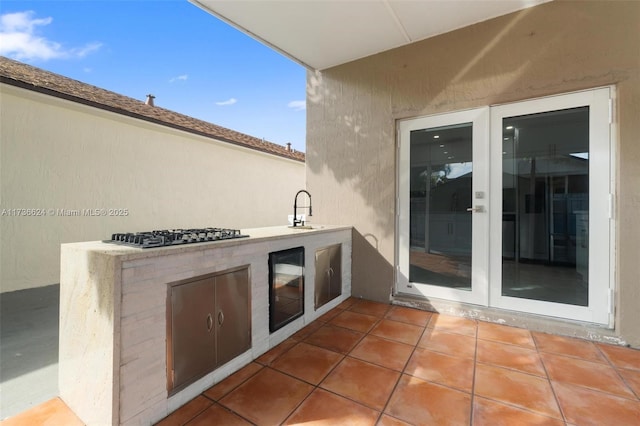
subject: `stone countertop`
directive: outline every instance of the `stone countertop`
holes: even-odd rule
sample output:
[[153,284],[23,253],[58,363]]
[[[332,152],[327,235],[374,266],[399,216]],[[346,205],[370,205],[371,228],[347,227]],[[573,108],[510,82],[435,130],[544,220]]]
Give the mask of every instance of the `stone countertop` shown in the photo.
[[79,250],[97,253],[108,256],[119,257],[122,261],[163,256],[170,254],[185,253],[195,251],[249,244],[269,240],[290,238],[352,229],[352,226],[336,225],[314,225],[310,228],[305,227],[295,228],[287,226],[279,226],[241,229],[241,233],[249,237],[216,241],[150,248],[145,249],[123,245],[94,241],[61,244],[66,249]]

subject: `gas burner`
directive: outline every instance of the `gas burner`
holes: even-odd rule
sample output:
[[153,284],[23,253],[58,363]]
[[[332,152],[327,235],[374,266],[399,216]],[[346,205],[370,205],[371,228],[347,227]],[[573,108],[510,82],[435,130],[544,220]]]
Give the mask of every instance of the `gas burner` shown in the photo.
[[216,228],[201,228],[199,229],[187,229],[157,230],[144,232],[128,233],[118,233],[112,234],[111,240],[105,240],[102,242],[125,245],[140,248],[147,248],[178,245],[197,243],[248,237],[248,235],[242,235],[240,231],[236,229]]

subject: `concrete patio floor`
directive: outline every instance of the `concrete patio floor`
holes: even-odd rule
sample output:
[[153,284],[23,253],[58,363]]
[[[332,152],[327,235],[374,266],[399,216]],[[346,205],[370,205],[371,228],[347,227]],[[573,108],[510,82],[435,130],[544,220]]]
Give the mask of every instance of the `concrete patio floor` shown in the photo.
[[59,284],[0,294],[0,420],[15,415],[52,398],[58,396],[58,336],[59,314]]

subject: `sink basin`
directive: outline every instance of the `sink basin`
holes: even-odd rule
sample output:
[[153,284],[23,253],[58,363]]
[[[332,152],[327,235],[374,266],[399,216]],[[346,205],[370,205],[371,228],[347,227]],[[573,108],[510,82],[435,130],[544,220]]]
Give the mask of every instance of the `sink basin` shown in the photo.
[[303,230],[318,229],[322,229],[323,227],[324,226],[305,225],[297,226],[288,226],[289,228],[294,229]]

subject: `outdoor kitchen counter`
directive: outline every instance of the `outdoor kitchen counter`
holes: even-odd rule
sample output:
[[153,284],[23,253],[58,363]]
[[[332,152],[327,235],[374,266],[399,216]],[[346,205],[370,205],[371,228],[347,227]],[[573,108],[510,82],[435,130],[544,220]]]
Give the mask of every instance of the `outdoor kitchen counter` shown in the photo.
[[[63,244],[61,248],[59,384],[60,396],[85,424],[153,424],[215,384],[283,341],[303,327],[339,304],[351,294],[351,243],[352,228],[348,226],[314,225],[312,229],[281,226],[240,230],[249,237],[181,245],[143,249],[98,241]],[[250,280],[251,348],[242,354],[171,396],[167,390],[167,305],[169,284],[239,267],[248,267]],[[305,248],[304,314],[273,333],[269,333],[269,253],[301,246]],[[337,244],[342,245],[342,294],[316,310],[314,304],[315,252]]]
[[244,238],[237,238],[208,242],[149,248],[145,249],[100,241],[93,241],[63,244],[62,246],[87,251],[102,253],[106,255],[119,257],[123,261],[168,255],[167,251],[171,251],[171,254],[175,254],[214,248],[220,248],[251,243],[268,240],[289,239],[293,237],[307,236],[313,234],[331,233],[343,230],[351,230],[352,226],[326,225],[313,225],[312,228],[283,226],[241,229],[241,233],[249,236]]

